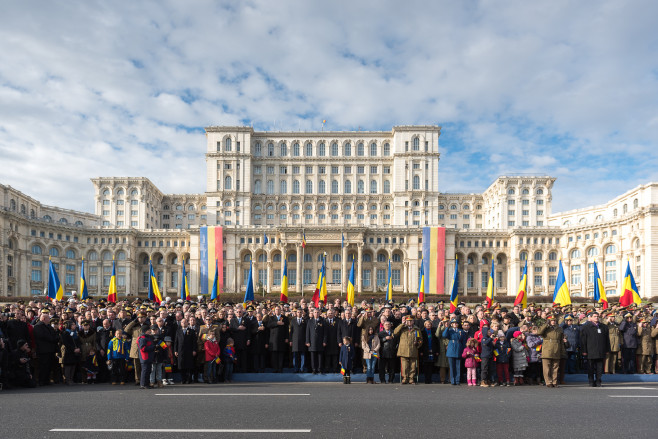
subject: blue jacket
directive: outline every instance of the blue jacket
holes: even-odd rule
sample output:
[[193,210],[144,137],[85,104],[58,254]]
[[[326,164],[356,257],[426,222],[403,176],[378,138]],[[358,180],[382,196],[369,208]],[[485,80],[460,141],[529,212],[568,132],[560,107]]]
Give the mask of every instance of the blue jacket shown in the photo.
[[341,346],[339,357],[339,362],[341,365],[341,367],[348,371],[353,368],[353,362],[355,350],[353,345],[350,344],[349,346],[344,344],[345,345]]
[[481,358],[493,358],[494,341],[491,337],[490,330],[488,327],[484,327],[482,330],[483,337],[481,343],[481,355],[480,353]]
[[461,358],[462,353],[466,342],[465,337],[467,336],[466,332],[461,329],[454,329],[450,327],[444,330],[442,337],[448,340],[448,344],[446,350],[446,356],[450,358]]
[[[126,340],[120,339],[112,338],[109,342],[107,348],[107,356],[108,360],[128,359],[130,352],[130,343]],[[114,348],[114,344],[115,339],[116,339],[116,349]]]
[[511,354],[511,343],[507,340],[500,341],[499,340],[495,342],[494,347],[495,351],[499,354],[496,356],[494,352],[495,360],[498,363],[509,363]]
[[576,352],[580,346],[580,327],[575,325],[568,326],[567,324],[563,324],[563,330],[564,334],[567,339],[569,346],[566,350],[569,352]]

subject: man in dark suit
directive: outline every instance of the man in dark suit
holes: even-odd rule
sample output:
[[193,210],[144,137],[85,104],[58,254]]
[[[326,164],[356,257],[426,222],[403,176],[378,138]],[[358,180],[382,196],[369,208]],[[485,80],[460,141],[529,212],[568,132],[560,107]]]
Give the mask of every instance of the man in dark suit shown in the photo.
[[289,325],[288,318],[282,314],[281,306],[276,306],[274,310],[274,315],[269,318],[267,324],[270,331],[269,346],[272,353],[272,364],[275,373],[281,373],[283,368],[283,362],[285,355],[288,351],[289,333]]
[[599,314],[595,312],[588,317],[588,322],[583,325],[580,332],[581,352],[583,358],[587,359],[588,369],[588,378],[590,387],[601,387],[601,380],[603,372],[606,355],[610,350],[610,343],[607,325],[599,323]]
[[354,371],[361,366],[362,351],[359,347],[360,341],[360,331],[356,319],[352,318],[352,313],[351,308],[347,307],[344,312],[344,318],[339,321],[337,339],[339,347],[342,347],[344,337],[348,337],[352,340],[352,344],[355,352],[354,361],[352,362]]
[[340,350],[338,342],[338,330],[340,318],[336,316],[333,309],[327,311],[326,323],[327,343],[325,350],[325,372],[334,373],[338,371],[338,357]]
[[39,386],[50,385],[50,374],[55,362],[55,354],[59,349],[59,336],[57,331],[50,325],[50,316],[47,310],[41,310],[40,321],[34,326],[33,331],[36,347],[36,354],[39,367]]
[[250,344],[250,339],[253,332],[251,323],[243,316],[244,312],[242,308],[235,309],[235,314],[229,324],[229,330],[234,341],[236,360],[236,372],[245,372],[246,366],[246,350]]
[[306,345],[310,353],[311,361],[311,367],[314,375],[315,374],[322,370],[324,353],[327,342],[326,321],[320,316],[320,312],[316,307],[312,313],[313,317],[308,322],[306,328]]
[[307,320],[302,309],[295,310],[296,316],[291,318],[290,329],[290,345],[292,349],[293,359],[293,364],[294,372],[297,373],[305,372],[305,359],[307,351],[306,340],[306,334]]

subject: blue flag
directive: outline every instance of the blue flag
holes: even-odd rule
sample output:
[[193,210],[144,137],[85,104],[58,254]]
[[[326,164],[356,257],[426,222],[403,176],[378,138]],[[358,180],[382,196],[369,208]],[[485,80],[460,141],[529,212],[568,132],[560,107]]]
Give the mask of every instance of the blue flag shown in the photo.
[[269,241],[267,236],[266,235],[265,233],[263,236],[263,245],[269,244],[268,243]]
[[254,300],[254,296],[253,273],[253,264],[251,260],[250,261],[250,266],[249,273],[247,281],[247,285],[245,295],[243,302],[245,305],[248,301],[252,301]]
[[218,299],[219,294],[218,289],[218,281],[217,283],[218,277],[218,262],[216,258],[216,267],[214,280],[210,298],[210,300],[214,300]]

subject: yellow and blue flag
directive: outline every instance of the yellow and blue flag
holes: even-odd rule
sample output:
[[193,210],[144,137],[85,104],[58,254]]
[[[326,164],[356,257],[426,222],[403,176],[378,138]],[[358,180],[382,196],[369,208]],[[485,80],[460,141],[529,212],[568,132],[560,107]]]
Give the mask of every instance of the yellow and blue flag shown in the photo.
[[602,307],[605,311],[609,307],[607,298],[600,275],[598,269],[596,261],[594,264],[594,301],[597,303],[602,303]]
[[113,257],[112,275],[111,275],[109,287],[108,292],[108,302],[113,303],[117,303],[117,291],[116,274],[116,270],[115,261]]
[[216,267],[214,280],[211,292],[210,300],[217,300],[219,297],[218,276],[219,275],[218,268],[218,262],[216,258]]
[[149,285],[149,291],[148,295],[149,299],[153,301],[157,304],[160,304],[162,301],[162,297],[158,286],[157,279],[154,273],[151,260],[149,260],[149,270],[150,274]]
[[281,287],[281,294],[280,301],[287,303],[288,301],[288,284],[287,263],[287,258],[285,258],[284,261],[284,267],[282,276]]
[[63,291],[63,287],[60,283],[56,270],[51,260],[49,258],[49,275],[47,293],[48,291],[48,297],[53,300],[62,301],[64,293]]
[[246,289],[243,304],[245,304],[250,301],[254,301],[255,300],[254,295],[253,272],[253,262],[254,261],[250,260],[250,266]]
[[520,304],[522,309],[527,308],[527,300],[528,296],[527,291],[527,258],[526,260],[524,269],[519,286],[518,292],[516,298],[514,302],[514,306],[519,306]]
[[639,295],[639,291],[637,287],[633,276],[630,267],[630,262],[628,262],[626,272],[624,278],[622,289],[622,293],[620,297],[619,304],[624,307],[634,303],[635,304],[641,304],[641,299]]
[[422,257],[421,259],[421,263],[419,271],[419,285],[418,300],[417,298],[418,303],[426,302],[425,301],[425,280],[424,265],[424,261]]
[[561,260],[559,262],[559,269],[555,287],[553,299],[553,303],[563,307],[569,305],[571,305],[570,294],[566,280]]
[[348,280],[347,293],[347,301],[350,306],[354,306],[355,298],[355,284],[354,286],[355,281],[354,262],[354,257],[352,260],[352,264]]
[[302,244],[302,248],[305,248],[306,246],[306,241],[305,232],[303,232]]
[[81,300],[84,300],[88,298],[88,289],[85,277],[84,266],[84,258],[82,258],[81,270],[80,285],[80,296]]
[[495,287],[494,278],[494,272],[495,268],[494,264],[494,260],[492,257],[492,263],[490,273],[488,280],[486,297],[487,309],[491,308],[494,300],[494,291]]
[[456,255],[455,260],[455,269],[452,283],[450,291],[450,305],[449,312],[452,313],[456,310],[458,303],[458,286],[459,282],[458,275],[458,259]]
[[181,285],[180,298],[185,301],[187,300],[187,301],[191,300],[191,298],[189,290],[188,280],[185,267],[185,262],[183,259],[182,268],[182,281]]

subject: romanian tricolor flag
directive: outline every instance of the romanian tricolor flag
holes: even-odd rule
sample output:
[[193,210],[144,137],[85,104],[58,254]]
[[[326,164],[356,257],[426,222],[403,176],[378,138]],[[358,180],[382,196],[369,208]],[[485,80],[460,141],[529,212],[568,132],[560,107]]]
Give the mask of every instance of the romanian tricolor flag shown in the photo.
[[[117,301],[117,293],[116,270],[115,261],[113,257],[113,259],[112,274],[110,280],[110,282],[108,292],[108,302],[112,303],[116,303]],[[152,273],[152,269],[151,267],[151,271]]]
[[223,270],[216,270],[214,279],[211,272],[213,263],[217,266],[224,266],[223,257],[224,254],[223,247],[224,240],[223,235],[223,228],[220,226],[208,226],[206,227],[200,227],[199,232],[199,295],[213,294],[210,290],[215,282],[217,285],[217,291],[221,291],[224,287]]
[[166,364],[164,368],[165,369],[165,373],[172,373],[173,368],[172,367],[170,364]]
[[162,341],[160,341],[159,345],[162,349],[166,350],[167,348],[166,342]]
[[250,260],[250,267],[247,282],[245,294],[243,302],[243,305],[246,305],[247,302],[253,301],[255,300],[254,295],[253,272],[253,262],[254,261]]
[[343,377],[346,373],[346,372],[345,368],[341,367],[341,371],[340,372],[342,376],[343,374]]
[[421,263],[419,271],[419,285],[418,300],[417,298],[418,303],[426,302],[425,301],[425,280],[424,265],[424,261],[421,257]]
[[190,301],[191,299],[189,288],[188,279],[185,267],[185,262],[183,259],[182,268],[182,281],[181,285],[180,298],[185,301]]
[[219,297],[219,293],[218,272],[218,262],[219,261],[215,260],[215,275],[213,284],[211,292],[210,300],[217,300]]
[[571,304],[570,295],[563,268],[561,260],[559,262],[559,269],[555,287],[553,299],[553,303],[563,307]]
[[354,282],[355,284],[354,258],[353,258],[350,272],[348,280],[347,293],[347,301],[350,306],[354,306],[355,298],[355,287]]
[[63,299],[63,287],[60,283],[56,270],[51,260],[49,258],[49,274],[48,285],[47,292],[50,299],[59,301]]
[[523,309],[527,308],[527,300],[528,296],[527,291],[527,258],[526,260],[524,269],[519,286],[518,292],[516,298],[514,302],[514,306],[521,305],[522,310]]
[[281,294],[280,301],[287,303],[288,303],[288,286],[289,286],[287,270],[287,258],[285,258],[284,261],[284,266],[281,283]]
[[450,290],[450,307],[449,312],[452,313],[456,310],[458,302],[458,259],[455,255],[455,268],[452,283]]
[[392,277],[391,262],[390,258],[389,257],[388,266],[388,272],[387,293],[387,300],[389,301],[393,299]]
[[605,290],[604,289],[602,281],[600,277],[596,261],[594,264],[594,299],[595,303],[601,303],[604,310],[609,307]]
[[157,304],[160,304],[162,302],[162,298],[154,272],[152,265],[152,261],[149,259],[149,275],[150,275],[148,296],[149,300],[153,301]]
[[424,227],[422,237],[422,257],[424,266],[425,284],[425,290],[426,294],[445,294],[445,227]]
[[216,364],[220,364],[221,362],[221,361],[220,357],[216,357],[214,361],[215,361]]
[[302,244],[302,248],[305,248],[306,246],[306,241],[305,232],[303,232]]
[[88,290],[84,272],[84,257],[82,260],[81,268],[80,289],[80,296],[81,300],[84,300],[88,298]]
[[624,307],[633,304],[641,304],[641,299],[633,276],[630,267],[630,261],[628,263],[622,287],[622,293],[619,300],[619,304]]
[[494,291],[495,287],[494,278],[494,272],[495,268],[494,264],[494,260],[492,257],[492,263],[490,273],[488,280],[486,297],[487,309],[491,308],[494,300]]
[[322,302],[326,305],[326,298],[327,292],[326,288],[325,265],[325,258],[323,255],[323,262],[314,294],[312,299],[316,307],[319,307],[319,303]]

